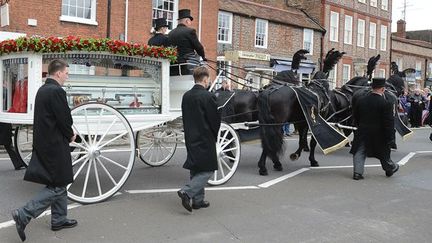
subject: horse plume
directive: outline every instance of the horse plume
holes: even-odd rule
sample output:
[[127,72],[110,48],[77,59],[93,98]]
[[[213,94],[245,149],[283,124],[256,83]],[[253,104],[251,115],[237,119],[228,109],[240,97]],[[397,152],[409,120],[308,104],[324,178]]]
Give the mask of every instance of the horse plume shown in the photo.
[[367,78],[370,80],[372,78],[372,74],[380,58],[380,54],[376,55],[378,56],[372,56],[369,60],[367,66]]
[[330,72],[342,57],[345,53],[345,52],[334,51],[334,48],[333,48],[326,54],[326,58],[324,60],[324,66],[322,71],[327,74]]
[[292,66],[292,70],[298,70],[300,65],[301,60],[305,60],[308,58],[304,56],[309,53],[309,51],[304,49],[301,49],[294,54],[292,63],[291,68]]

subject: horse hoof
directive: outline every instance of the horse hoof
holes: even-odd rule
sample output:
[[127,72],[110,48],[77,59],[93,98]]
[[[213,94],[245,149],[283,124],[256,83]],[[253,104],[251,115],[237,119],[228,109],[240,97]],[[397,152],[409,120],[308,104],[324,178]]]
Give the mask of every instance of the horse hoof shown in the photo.
[[307,147],[306,146],[303,150],[303,151],[308,152],[311,150]]
[[267,176],[268,174],[267,170],[259,170],[259,174],[262,176]]
[[283,171],[283,169],[282,165],[275,165],[272,167],[276,170],[274,171]]
[[311,162],[310,165],[312,167],[319,167],[319,163],[315,161],[313,162]]
[[295,153],[294,153],[290,155],[290,159],[293,161],[298,159],[299,157],[299,155]]

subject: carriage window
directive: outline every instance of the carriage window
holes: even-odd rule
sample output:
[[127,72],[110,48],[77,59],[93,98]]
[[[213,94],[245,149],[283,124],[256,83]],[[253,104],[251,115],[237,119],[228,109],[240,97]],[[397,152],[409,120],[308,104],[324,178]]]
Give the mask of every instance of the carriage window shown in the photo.
[[176,22],[177,17],[173,15],[177,13],[178,4],[178,0],[153,0],[152,5],[153,10],[152,15],[153,23],[152,21],[152,26],[155,26],[155,19],[160,18],[166,18],[169,26],[170,31],[171,30],[176,27],[175,26],[177,21]]
[[43,71],[47,71],[48,64],[52,59],[61,58],[68,62],[70,66],[69,78],[64,85],[67,95],[67,99],[70,107],[74,107],[87,102],[95,102],[108,104],[120,110],[125,114],[157,114],[161,113],[161,90],[162,82],[161,64],[157,62],[131,57],[125,57],[106,54],[45,54],[43,60]]
[[28,58],[17,58],[15,59],[8,59],[3,61],[3,95],[3,112],[23,113],[27,113],[27,106],[28,84]]

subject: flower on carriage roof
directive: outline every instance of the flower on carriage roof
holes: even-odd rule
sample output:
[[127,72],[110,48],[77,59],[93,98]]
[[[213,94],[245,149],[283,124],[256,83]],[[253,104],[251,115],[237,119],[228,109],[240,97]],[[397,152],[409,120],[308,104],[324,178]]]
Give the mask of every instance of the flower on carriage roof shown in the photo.
[[169,59],[172,63],[176,61],[177,49],[170,47],[166,48],[154,46],[150,46],[146,44],[138,43],[130,43],[118,40],[114,40],[106,38],[85,38],[74,36],[67,36],[62,38],[56,37],[47,37],[33,36],[31,37],[20,37],[14,40],[14,39],[5,40],[0,42],[0,55],[12,53],[23,52],[53,53],[73,51],[102,52],[109,52],[115,54],[134,56],[143,56],[148,57]]

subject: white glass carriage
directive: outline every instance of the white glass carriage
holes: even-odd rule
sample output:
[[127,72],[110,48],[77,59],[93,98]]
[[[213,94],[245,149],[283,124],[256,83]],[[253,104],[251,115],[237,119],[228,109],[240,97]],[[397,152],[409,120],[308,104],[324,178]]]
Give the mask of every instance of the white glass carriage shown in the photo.
[[[71,199],[83,203],[91,203],[103,201],[116,193],[126,181],[132,169],[136,155],[140,157],[142,161],[151,166],[160,166],[168,162],[174,153],[178,143],[182,142],[181,99],[183,94],[193,86],[193,76],[169,76],[169,60],[94,52],[45,53],[28,53],[1,55],[0,76],[3,81],[0,109],[0,122],[17,124],[15,132],[15,146],[20,156],[27,164],[30,159],[32,148],[32,128],[35,96],[39,87],[43,84],[47,71],[48,63],[54,59],[64,59],[69,63],[70,76],[64,86],[74,122],[74,130],[79,135],[77,141],[71,144],[71,151],[75,182],[68,186],[68,194]],[[235,130],[227,124],[222,124],[217,145],[219,169],[208,183],[215,185],[223,184],[233,176],[240,158],[240,148],[239,139]]]

